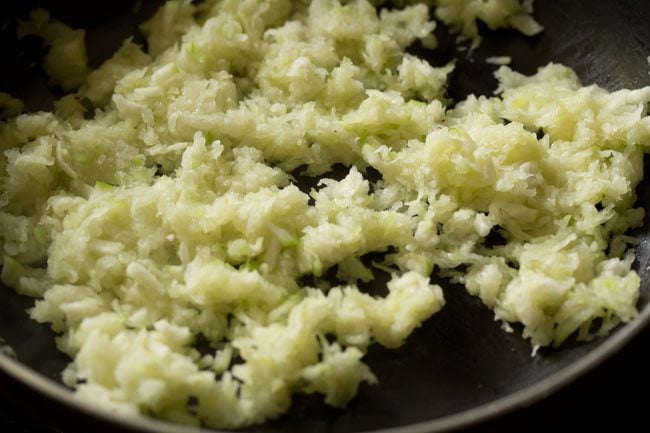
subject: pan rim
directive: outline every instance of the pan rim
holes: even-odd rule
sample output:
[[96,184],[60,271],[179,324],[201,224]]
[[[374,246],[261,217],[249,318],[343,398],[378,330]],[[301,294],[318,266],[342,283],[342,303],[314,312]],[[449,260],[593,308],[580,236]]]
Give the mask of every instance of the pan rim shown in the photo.
[[[540,401],[569,384],[604,362],[612,356],[646,328],[650,322],[650,303],[648,303],[637,316],[612,334],[608,335],[600,345],[577,360],[553,373],[547,377],[519,390],[471,408],[437,418],[405,425],[375,430],[367,430],[356,432],[391,433],[435,433],[448,432],[476,425],[525,407]],[[61,384],[44,376],[7,355],[0,353],[0,370],[32,391],[71,409],[116,426],[132,430],[155,433],[215,433],[228,431],[192,427],[141,416],[121,416],[109,410],[75,398],[72,392]]]

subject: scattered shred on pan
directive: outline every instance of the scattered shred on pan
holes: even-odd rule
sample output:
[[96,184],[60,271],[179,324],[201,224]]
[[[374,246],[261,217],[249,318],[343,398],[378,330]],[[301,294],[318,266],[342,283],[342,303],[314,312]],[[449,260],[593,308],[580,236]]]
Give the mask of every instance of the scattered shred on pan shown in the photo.
[[[378,10],[369,2],[259,0],[206,2],[170,1],[143,27],[148,33],[148,53],[128,39],[98,70],[88,70],[82,34],[37,11],[20,32],[41,36],[51,49],[44,62],[53,82],[73,92],[55,102],[55,111],[17,115],[0,124],[0,233],[3,283],[38,299],[30,315],[59,332],[58,347],[73,359],[63,376],[79,397],[125,414],[145,413],[176,422],[232,429],[258,423],[287,411],[293,393],[320,393],[328,405],[345,406],[362,382],[377,382],[362,356],[372,343],[394,349],[444,304],[442,289],[429,281],[432,272],[463,284],[506,324],[519,322],[533,347],[559,345],[572,334],[585,341],[635,317],[640,277],[631,269],[634,241],[625,231],[642,224],[643,210],[634,208],[635,187],[643,175],[643,153],[650,140],[649,88],[609,92],[594,85],[583,87],[571,69],[553,63],[526,77],[502,65],[496,73],[500,83],[496,96],[471,96],[450,108],[445,97],[446,80],[454,65],[436,67],[404,51],[417,39],[432,45],[433,21],[425,4]],[[532,35],[541,28],[529,15],[533,2],[435,0],[435,16],[477,44],[477,18],[492,28],[510,26]],[[390,274],[385,296],[364,289],[379,269]],[[17,100],[0,93],[4,116],[11,116],[23,108]],[[296,177],[320,179],[310,191],[302,191]],[[348,167],[342,180],[327,178],[334,165]],[[384,252],[383,259],[368,260],[368,253]]]
[[493,56],[486,58],[485,61],[490,64],[499,65],[501,66],[510,64],[512,60],[511,57],[507,56]]

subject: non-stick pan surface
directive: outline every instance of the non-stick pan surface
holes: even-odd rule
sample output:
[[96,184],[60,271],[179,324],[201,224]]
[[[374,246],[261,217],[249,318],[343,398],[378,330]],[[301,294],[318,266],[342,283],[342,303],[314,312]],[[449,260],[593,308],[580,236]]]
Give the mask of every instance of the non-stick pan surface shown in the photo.
[[[362,386],[357,397],[343,411],[326,408],[319,397],[296,397],[290,413],[272,422],[246,430],[257,433],[296,432],[320,432],[343,433],[376,430],[395,433],[440,431],[468,425],[520,408],[547,396],[617,352],[650,321],[650,245],[648,239],[650,224],[633,233],[639,240],[636,268],[641,276],[640,316],[607,337],[584,343],[568,342],[558,349],[543,349],[533,358],[529,343],[521,339],[518,332],[506,334],[487,309],[459,286],[443,284],[448,305],[412,335],[403,348],[395,351],[372,348],[366,359],[379,379],[379,386]],[[609,89],[636,88],[650,84],[647,57],[650,53],[650,2],[643,0],[580,1],[576,0],[537,0],[535,16],[546,27],[543,34],[529,39],[511,31],[484,32],[484,42],[471,58],[462,58],[451,81],[449,95],[458,100],[470,93],[489,94],[494,90],[493,67],[483,61],[487,56],[510,55],[514,69],[527,73],[550,61],[563,63],[574,68],[585,84],[594,83]],[[90,61],[96,66],[119,46],[122,39],[136,31],[138,23],[155,9],[154,2],[146,2],[134,13],[131,2],[86,2],[72,6],[66,2],[28,2],[10,5],[3,13],[0,41],[4,63],[0,71],[0,89],[23,99],[30,110],[49,109],[53,94],[39,65],[42,51],[37,40],[15,38],[15,18],[38,4],[44,5],[57,18],[73,26],[87,29]],[[55,349],[52,333],[45,327],[32,322],[25,313],[34,300],[17,296],[10,288],[0,287],[0,335],[17,353],[18,363],[0,355],[0,366],[5,388],[27,390],[36,405],[70,412],[80,420],[94,420],[92,431],[127,430],[169,432],[190,432],[195,430],[151,420],[121,420],[75,401],[59,383],[60,373],[68,360]],[[453,39],[440,32],[441,48],[434,54],[415,48],[418,54],[428,56],[432,63],[442,63],[455,55]],[[650,210],[650,186],[644,181],[637,190],[639,205]]]

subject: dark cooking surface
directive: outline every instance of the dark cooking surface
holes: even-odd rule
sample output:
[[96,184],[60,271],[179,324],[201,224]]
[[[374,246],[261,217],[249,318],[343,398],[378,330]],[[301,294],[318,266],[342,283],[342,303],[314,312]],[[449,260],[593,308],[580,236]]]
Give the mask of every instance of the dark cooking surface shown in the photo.
[[[622,351],[580,380],[546,400],[520,412],[509,415],[498,421],[467,430],[463,433],[545,433],[565,430],[567,425],[580,425],[579,431],[601,431],[608,429],[632,433],[644,431],[641,426],[647,426],[647,391],[650,387],[650,376],[647,371],[650,360],[650,328],[643,332]],[[22,433],[67,433],[92,431],[82,424],[75,428],[66,428],[58,430],[45,418],[16,405],[12,400],[2,396],[0,400],[0,431]]]
[[[300,399],[287,417],[273,423],[251,429],[255,433],[285,432],[336,433],[398,426],[451,414],[489,402],[547,378],[599,346],[600,341],[582,345],[566,345],[560,351],[548,350],[531,360],[529,345],[516,334],[504,334],[492,320],[492,314],[458,287],[446,286],[447,306],[412,337],[403,349],[391,353],[374,347],[367,360],[380,379],[380,387],[362,387],[358,396],[344,412],[326,409],[314,399]],[[576,70],[585,83],[597,83],[611,89],[649,85],[647,57],[650,51],[650,3],[646,0],[619,0],[584,2],[576,0],[538,0],[536,17],[548,28],[542,36],[525,38],[508,31],[489,33],[473,62],[462,59],[451,82],[451,96],[461,97],[471,92],[487,93],[494,88],[493,67],[479,60],[488,56],[510,54],[516,70],[533,73],[536,66],[552,60],[565,63]],[[646,392],[650,385],[648,372],[650,336],[647,328],[643,335],[612,360],[572,386],[533,408],[510,416],[479,431],[513,432],[526,430],[544,432],[558,430],[564,419],[585,421],[586,427],[602,430],[603,423],[630,432],[631,420],[646,421],[646,410],[629,394],[639,389]],[[5,288],[0,286],[0,335],[16,348],[21,361],[51,378],[58,378],[66,359],[55,351],[51,337],[45,329],[26,319],[23,312],[32,301],[19,298]],[[119,46],[121,39],[140,19],[129,13],[124,1],[105,3],[100,11],[92,1],[72,9],[63,2],[45,1],[58,17],[74,26],[87,27],[91,59],[96,64],[102,56]],[[38,42],[28,39],[26,54],[23,46],[15,43],[3,45],[3,54],[9,58],[18,57],[20,61],[0,69],[0,89],[25,99],[31,109],[48,107],[47,87],[40,71],[29,64],[37,62]],[[35,415],[23,412],[13,416],[1,410],[16,411],[12,401],[20,396],[13,395],[0,401],[0,431],[10,431],[49,432]],[[83,423],[83,418],[41,399],[33,404],[67,421],[75,430],[97,432]],[[650,254],[650,245],[643,243],[640,248],[641,270],[645,272]],[[650,279],[645,274],[640,306],[646,306],[650,297]],[[650,189],[647,181],[639,190],[644,208],[650,209]],[[443,40],[442,53],[432,60],[437,63],[449,57],[452,44]],[[28,1],[9,5],[21,9]],[[21,398],[29,400],[37,398],[24,393]],[[0,392],[9,386],[0,381]],[[641,233],[649,233],[648,225]]]

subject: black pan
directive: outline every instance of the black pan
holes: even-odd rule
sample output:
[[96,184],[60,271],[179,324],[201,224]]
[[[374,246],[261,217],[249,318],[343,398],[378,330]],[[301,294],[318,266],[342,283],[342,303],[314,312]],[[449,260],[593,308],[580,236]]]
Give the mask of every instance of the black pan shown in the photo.
[[[380,380],[379,386],[361,386],[358,396],[343,411],[326,408],[318,397],[296,397],[290,413],[272,422],[246,430],[257,433],[298,432],[320,432],[343,433],[378,430],[387,433],[416,433],[446,431],[475,424],[522,408],[547,397],[618,352],[645,328],[650,320],[650,223],[633,233],[639,240],[636,267],[642,279],[638,318],[614,331],[610,336],[585,343],[568,342],[558,349],[544,349],[531,358],[531,346],[516,333],[509,334],[502,331],[490,312],[458,286],[443,284],[448,305],[413,334],[401,349],[394,352],[372,347],[366,360]],[[575,69],[585,84],[595,83],[608,89],[635,88],[650,84],[647,57],[650,53],[650,2],[643,0],[580,1],[576,0],[536,0],[535,17],[546,27],[543,35],[527,38],[511,31],[483,31],[484,42],[470,59],[462,58],[451,81],[449,95],[457,100],[471,93],[490,94],[496,85],[492,75],[494,67],[481,61],[490,56],[510,55],[514,69],[527,73],[550,61],[563,63]],[[32,322],[24,312],[34,301],[18,296],[10,288],[0,287],[0,336],[17,352],[17,361],[0,354],[0,389],[12,399],[26,401],[44,416],[52,417],[70,428],[81,425],[87,431],[197,432],[198,430],[147,419],[125,420],[78,402],[59,382],[60,372],[68,361],[55,347],[52,334],[47,327]],[[73,26],[87,29],[90,62],[96,66],[120,45],[121,40],[137,31],[137,25],[155,10],[155,2],[146,2],[134,13],[130,2],[85,2],[72,7],[69,2],[27,1],[3,7],[0,36],[4,64],[0,71],[0,88],[24,100],[29,110],[50,109],[53,94],[39,66],[41,51],[39,41],[28,39],[19,42],[15,37],[15,18],[41,3],[59,19]],[[415,47],[418,54],[426,54],[434,64],[456,55],[453,40],[440,31],[441,46],[434,56]],[[650,189],[645,181],[637,189],[639,205],[650,210]]]

